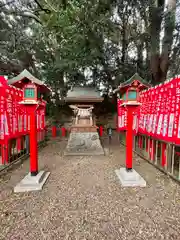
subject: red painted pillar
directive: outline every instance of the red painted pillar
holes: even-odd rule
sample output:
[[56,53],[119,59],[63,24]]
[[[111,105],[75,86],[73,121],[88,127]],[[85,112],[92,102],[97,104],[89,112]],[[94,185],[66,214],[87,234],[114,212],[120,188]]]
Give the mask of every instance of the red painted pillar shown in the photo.
[[30,171],[32,176],[36,176],[38,173],[38,155],[37,138],[37,123],[36,110],[36,106],[31,108],[30,119]]
[[56,126],[52,126],[52,137],[56,137]]
[[16,141],[17,147],[18,152],[22,151],[21,150],[21,137],[20,137],[18,138],[17,139],[17,143]]
[[132,170],[132,161],[133,145],[133,115],[134,107],[132,106],[127,106],[127,125],[126,142],[126,169],[128,170]]
[[63,126],[61,129],[62,137],[65,137],[66,133],[66,130]]
[[149,155],[151,160],[154,160],[154,143],[152,139],[149,140],[149,146],[150,144],[149,149]]
[[101,138],[103,135],[103,126],[100,126],[99,129],[99,134]]
[[152,139],[149,139],[149,158],[152,159]]
[[140,146],[141,150],[143,147],[143,136],[141,136],[140,139],[140,144],[141,148]]
[[2,144],[1,151],[2,156],[2,160],[1,164],[3,164],[4,165],[6,161],[6,155],[5,148],[5,144]]
[[9,160],[9,141],[5,139],[4,145],[3,143],[2,146],[2,164],[8,164]]
[[162,166],[163,168],[166,164],[166,143],[162,143],[162,156],[161,154],[162,158]]

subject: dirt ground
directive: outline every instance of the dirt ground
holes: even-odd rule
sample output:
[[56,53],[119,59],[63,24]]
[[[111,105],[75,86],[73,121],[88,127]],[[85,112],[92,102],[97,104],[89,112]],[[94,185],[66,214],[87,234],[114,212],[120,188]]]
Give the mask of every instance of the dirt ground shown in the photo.
[[147,188],[122,188],[114,171],[124,165],[125,155],[125,148],[116,143],[110,149],[111,154],[107,156],[69,157],[64,157],[63,152],[65,148],[66,142],[57,140],[49,142],[48,146],[43,149],[39,152],[39,161],[40,169],[45,169],[51,172],[50,176],[42,191],[27,193],[13,193],[13,187],[25,176],[29,169],[29,165],[28,160],[23,164],[0,179],[0,239],[9,240],[37,240],[41,239],[54,240],[58,239],[69,240],[88,240],[92,239],[101,240],[150,240],[158,240],[163,239],[172,240],[176,240],[180,239],[180,186],[175,182],[142,159],[135,157],[134,162],[134,167],[147,182]]

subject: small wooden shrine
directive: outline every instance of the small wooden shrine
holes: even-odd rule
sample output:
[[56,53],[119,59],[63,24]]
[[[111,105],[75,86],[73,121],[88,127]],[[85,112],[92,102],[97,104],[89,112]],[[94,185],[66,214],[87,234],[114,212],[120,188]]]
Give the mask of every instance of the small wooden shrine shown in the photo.
[[65,99],[65,100],[69,105],[71,109],[73,109],[75,115],[75,119],[74,120],[73,125],[77,127],[77,126],[81,127],[88,126],[95,126],[95,121],[93,117],[92,110],[93,109],[95,104],[103,101],[103,99],[100,95],[100,94],[95,88],[87,87],[75,87],[73,88],[67,92],[67,96]]
[[67,96],[64,100],[69,104],[74,104],[69,106],[74,110],[74,116],[73,124],[68,142],[65,153],[65,155],[100,155],[104,154],[103,148],[102,148],[97,130],[95,119],[92,112],[95,104],[104,100],[101,98],[99,92],[93,88],[81,87],[76,87],[67,92]]

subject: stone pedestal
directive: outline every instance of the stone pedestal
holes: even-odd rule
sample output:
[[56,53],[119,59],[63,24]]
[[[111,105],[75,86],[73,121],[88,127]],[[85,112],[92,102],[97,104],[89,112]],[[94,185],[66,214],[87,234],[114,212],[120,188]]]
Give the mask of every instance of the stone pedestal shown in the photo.
[[14,192],[24,192],[35,191],[42,190],[43,186],[45,183],[50,174],[50,172],[41,171],[35,176],[31,176],[31,173],[29,173],[23,178],[21,182],[14,187]]
[[71,131],[70,135],[66,149],[64,153],[64,155],[84,156],[89,155],[104,155],[104,151],[101,145],[98,133],[96,127],[92,126],[76,126],[78,125],[71,127]]
[[132,171],[127,171],[126,168],[120,168],[119,170],[115,170],[115,172],[119,179],[123,187],[144,187],[146,186],[146,182],[133,168]]
[[91,125],[90,124],[90,119],[79,119],[78,124],[78,125],[83,126]]

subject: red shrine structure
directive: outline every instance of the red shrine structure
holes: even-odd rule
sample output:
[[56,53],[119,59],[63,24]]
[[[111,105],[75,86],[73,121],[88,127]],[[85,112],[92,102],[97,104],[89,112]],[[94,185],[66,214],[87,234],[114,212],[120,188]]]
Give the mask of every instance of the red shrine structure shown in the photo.
[[24,103],[31,104],[34,102],[34,103],[41,104],[41,105],[45,104],[45,101],[42,99],[43,95],[44,94],[51,91],[51,89],[45,84],[41,81],[35,77],[29,72],[26,69],[17,76],[9,80],[8,79],[8,84],[13,86],[19,89],[22,89],[23,91],[23,97]]
[[17,192],[37,190],[40,190],[48,177],[50,173],[47,173],[43,171],[38,172],[38,153],[37,149],[39,140],[41,141],[45,136],[45,113],[46,101],[43,100],[43,95],[48,93],[51,91],[43,82],[36,78],[29,72],[26,69],[17,76],[7,81],[4,77],[0,77],[0,110],[0,119],[1,141],[0,139],[1,148],[2,164],[8,164],[10,152],[9,151],[11,143],[11,139],[16,139],[17,143],[17,146],[20,150],[22,147],[22,140],[25,136],[25,140],[26,148],[29,152],[29,144],[30,146],[30,173],[15,187],[14,191]]
[[[26,109],[30,118],[30,135],[29,133],[30,139],[30,171],[32,176],[36,176],[38,173],[38,157],[37,148],[38,144],[37,139],[37,110],[39,111],[43,110],[44,112],[46,105],[46,101],[43,100],[43,95],[44,93],[48,93],[50,90],[44,83],[33,76],[33,75],[26,70],[25,70],[17,76],[9,80],[8,83],[14,86],[23,90],[23,95],[22,99],[23,100],[18,103],[22,105],[27,108]],[[43,121],[43,126],[45,120],[44,118],[40,121]]]
[[146,182],[141,177],[134,169],[133,171],[132,163],[133,141],[133,119],[136,112],[141,104],[139,101],[139,93],[143,90],[147,89],[150,85],[148,84],[143,83],[143,82],[140,76],[136,73],[136,74],[132,76],[129,80],[121,84],[114,92],[119,93],[121,101],[121,107],[125,107],[127,114],[127,122],[126,143],[126,168],[121,168],[120,170],[116,170],[116,174],[117,174],[123,186],[145,186]]

